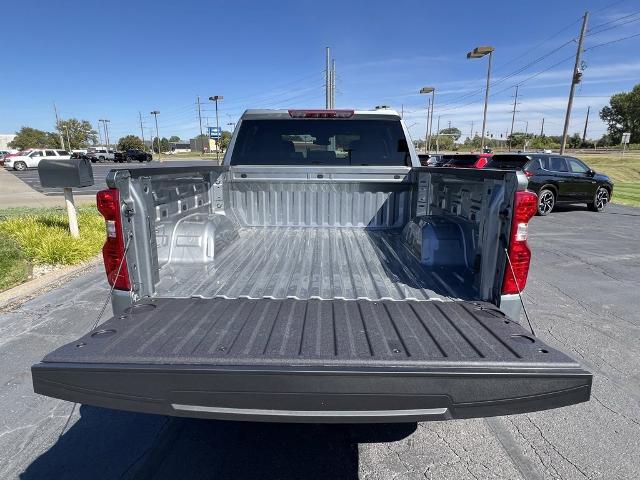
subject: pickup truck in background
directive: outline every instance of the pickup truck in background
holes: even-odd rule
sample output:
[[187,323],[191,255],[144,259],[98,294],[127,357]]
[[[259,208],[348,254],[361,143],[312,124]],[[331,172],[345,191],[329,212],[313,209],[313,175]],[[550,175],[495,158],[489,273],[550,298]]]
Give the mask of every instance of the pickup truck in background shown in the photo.
[[91,161],[93,163],[99,162],[102,163],[108,160],[115,160],[115,152],[111,149],[104,149],[100,149],[90,150],[87,152],[87,156]]
[[394,111],[310,110],[247,110],[235,130],[222,166],[195,166],[112,170],[106,179],[109,188],[98,193],[98,208],[106,220],[107,239],[103,251],[107,278],[113,289],[113,317],[81,338],[50,353],[31,369],[35,392],[56,398],[109,408],[177,416],[242,420],[294,422],[393,422],[495,416],[555,408],[589,400],[593,376],[565,354],[545,344],[519,324],[520,292],[526,284],[531,254],[527,244],[528,221],[536,212],[536,195],[526,190],[527,180],[523,172],[470,168],[422,167],[401,117]]

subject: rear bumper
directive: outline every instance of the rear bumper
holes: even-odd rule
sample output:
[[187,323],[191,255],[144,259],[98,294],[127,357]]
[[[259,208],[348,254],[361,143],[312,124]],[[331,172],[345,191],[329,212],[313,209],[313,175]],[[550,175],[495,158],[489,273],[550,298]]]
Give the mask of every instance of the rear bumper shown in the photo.
[[42,363],[31,367],[35,393],[75,402],[108,408],[166,415],[229,420],[287,422],[344,423],[408,422],[507,415],[561,407],[590,400],[591,374],[581,369],[488,369],[484,370],[433,368],[424,370],[374,369],[357,368],[351,369],[291,368],[214,366]]

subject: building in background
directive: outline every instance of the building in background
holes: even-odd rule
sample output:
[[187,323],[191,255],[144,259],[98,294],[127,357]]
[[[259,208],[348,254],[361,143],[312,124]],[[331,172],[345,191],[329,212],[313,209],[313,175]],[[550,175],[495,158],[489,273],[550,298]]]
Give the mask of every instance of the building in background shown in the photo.
[[203,151],[208,153],[216,151],[216,140],[209,138],[203,138],[199,136],[195,138],[190,139],[190,151],[195,152],[201,152]]
[[0,149],[5,150],[9,150],[10,148],[7,144],[11,142],[15,139],[16,135],[14,134],[0,134]]

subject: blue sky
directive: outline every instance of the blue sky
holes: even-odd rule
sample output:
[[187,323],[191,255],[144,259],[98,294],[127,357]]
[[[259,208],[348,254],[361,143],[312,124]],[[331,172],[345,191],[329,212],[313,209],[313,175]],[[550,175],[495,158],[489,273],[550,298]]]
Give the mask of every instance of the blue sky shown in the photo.
[[150,110],[159,109],[160,136],[194,137],[198,132],[196,95],[204,101],[203,114],[214,125],[215,119],[209,95],[225,95],[220,107],[222,125],[236,120],[245,108],[324,107],[324,47],[330,46],[337,65],[337,107],[369,108],[383,103],[404,111],[413,137],[424,135],[426,96],[416,93],[425,84],[437,87],[434,121],[441,115],[441,129],[450,123],[467,134],[480,128],[487,59],[467,60],[465,54],[477,45],[495,45],[493,85],[488,118],[488,130],[496,135],[509,129],[515,83],[521,83],[516,129],[539,132],[543,116],[546,134],[561,133],[576,45],[570,40],[578,36],[581,16],[588,8],[592,32],[586,39],[584,82],[578,87],[570,131],[582,131],[587,105],[592,109],[589,137],[599,137],[606,129],[596,115],[612,93],[628,90],[640,80],[640,36],[607,45],[595,46],[640,33],[640,6],[636,0],[540,1],[535,2],[459,0],[455,2],[409,1],[235,1],[221,2],[184,0],[180,2],[64,0],[53,2],[11,0],[3,5],[2,49],[0,83],[0,133],[12,133],[24,125],[50,130],[54,129],[53,101],[63,117],[87,118],[96,126],[98,118],[110,118],[111,140],[130,133],[139,134],[138,111],[142,112],[145,129],[151,129]]

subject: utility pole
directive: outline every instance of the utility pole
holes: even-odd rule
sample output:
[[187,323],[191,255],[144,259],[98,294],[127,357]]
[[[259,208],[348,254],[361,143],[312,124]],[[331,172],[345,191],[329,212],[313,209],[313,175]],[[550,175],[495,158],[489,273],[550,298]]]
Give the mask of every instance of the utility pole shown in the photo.
[[330,91],[331,76],[330,67],[330,51],[329,47],[326,47],[326,72],[325,70],[326,75],[325,80],[325,91],[326,89],[325,96],[326,98],[325,107],[327,110],[331,108],[330,106],[331,102]]
[[224,97],[220,95],[210,96],[209,100],[215,102],[216,122],[216,136],[217,134],[216,143],[216,159],[219,163],[219,157],[220,145],[222,134],[219,124],[218,101],[223,99]]
[[145,141],[144,130],[142,120],[141,112],[139,110],[139,119],[141,132],[141,136],[143,144],[143,151],[146,151],[146,145]]
[[544,135],[544,127],[545,119],[543,116],[542,120],[540,136],[543,137]]
[[335,59],[332,60],[331,79],[331,109],[335,108],[335,103],[336,81],[336,74]]
[[99,124],[98,128],[99,142],[100,145],[103,145],[102,132],[100,126],[100,120],[98,120]]
[[582,143],[584,144],[586,140],[587,131],[589,119],[590,111],[590,106],[588,106],[585,122],[585,124],[582,139]]
[[451,122],[449,119],[448,124],[448,129],[452,128],[451,127]]
[[70,152],[71,149],[71,144],[69,136],[69,131],[68,127],[65,127],[65,129],[67,140],[67,147]]
[[470,139],[473,140],[474,123],[474,121],[471,121],[471,128]]
[[201,106],[199,96],[197,96],[198,116],[199,120],[200,136],[200,141],[202,148],[202,154],[204,154],[204,149],[203,132],[202,125]]
[[439,114],[437,121],[436,141],[436,154],[440,153],[439,152],[439,140],[440,122],[440,116]]
[[106,143],[107,151],[109,150],[110,146],[108,131],[107,122],[110,122],[110,120],[106,119],[98,119],[100,120],[98,121],[103,123],[104,132],[105,134],[105,138],[104,136]]
[[583,48],[583,43],[589,16],[589,12],[586,11],[583,18],[583,21],[578,44],[573,72],[567,107],[560,151],[560,155],[563,155],[565,150],[567,140],[568,132],[575,89],[576,85],[580,83],[582,74],[580,71],[580,60]]
[[511,151],[511,143],[513,135],[513,132],[515,117],[517,102],[518,94],[518,90],[519,86],[517,84],[516,87],[513,107],[511,127],[509,138],[509,151]]
[[[162,162],[160,143],[159,132],[158,128],[157,115],[160,114],[160,111],[155,110],[149,113],[152,115],[154,115],[155,119],[156,133],[157,144],[159,161]],[[153,140],[152,142],[152,147],[153,145]]]
[[56,120],[56,128],[58,129],[61,146],[62,149],[65,149],[64,140],[63,135],[61,130],[60,121],[58,114],[57,107],[55,102],[53,102],[54,109]]

